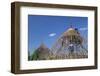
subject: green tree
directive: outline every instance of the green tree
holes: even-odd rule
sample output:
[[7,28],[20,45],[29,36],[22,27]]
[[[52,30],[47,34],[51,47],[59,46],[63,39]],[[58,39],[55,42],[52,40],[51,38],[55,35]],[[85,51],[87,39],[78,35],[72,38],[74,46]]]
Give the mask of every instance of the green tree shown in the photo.
[[37,60],[38,58],[38,53],[36,49],[35,52],[33,52],[30,58],[30,60]]

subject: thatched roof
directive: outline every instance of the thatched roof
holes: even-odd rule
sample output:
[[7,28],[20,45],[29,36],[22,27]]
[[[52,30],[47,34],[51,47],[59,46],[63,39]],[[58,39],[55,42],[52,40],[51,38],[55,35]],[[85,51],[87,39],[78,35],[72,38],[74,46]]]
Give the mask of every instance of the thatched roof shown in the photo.
[[70,28],[66,31],[65,31],[63,35],[65,36],[70,35],[74,35],[79,36],[79,34],[78,30],[77,30],[74,28]]
[[37,47],[37,51],[40,55],[40,53],[46,54],[50,52],[50,50],[46,45],[42,43],[38,49]]

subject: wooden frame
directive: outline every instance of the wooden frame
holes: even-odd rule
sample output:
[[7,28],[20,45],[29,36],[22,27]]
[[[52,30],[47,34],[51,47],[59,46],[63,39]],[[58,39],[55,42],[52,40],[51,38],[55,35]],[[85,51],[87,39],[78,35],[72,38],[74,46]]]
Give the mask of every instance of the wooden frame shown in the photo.
[[[53,4],[38,3],[34,3],[20,2],[15,2],[11,3],[11,72],[17,74],[28,73],[32,73],[47,72],[51,72],[62,71],[66,71],[79,70],[94,69],[98,68],[97,67],[97,7],[87,6],[83,6],[69,5]],[[43,69],[36,69],[32,70],[34,69],[21,70],[20,67],[20,7],[23,7],[21,6],[30,7],[35,7],[50,8],[56,8],[60,9],[58,8],[65,9],[73,9],[88,10],[93,10],[95,13],[95,17],[94,21],[95,19],[95,25],[94,23],[95,27],[94,30],[95,34],[94,39],[95,37],[94,44],[95,42],[94,47],[95,47],[94,50],[95,50],[94,57],[94,65],[92,66],[93,65],[87,66],[73,67],[69,67],[55,68],[51,68],[47,69],[49,68]]]

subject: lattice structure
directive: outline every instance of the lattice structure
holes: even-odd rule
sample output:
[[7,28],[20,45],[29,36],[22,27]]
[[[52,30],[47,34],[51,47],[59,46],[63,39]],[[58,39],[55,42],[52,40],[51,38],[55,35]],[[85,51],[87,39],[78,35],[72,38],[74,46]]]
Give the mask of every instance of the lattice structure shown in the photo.
[[73,28],[72,27],[70,28],[62,34],[62,35],[53,46],[51,49],[51,51],[52,51],[55,58],[56,59],[62,59],[77,58],[87,58],[88,56],[88,52],[86,48],[84,48],[82,42],[83,44],[83,39],[78,30],[79,29]]

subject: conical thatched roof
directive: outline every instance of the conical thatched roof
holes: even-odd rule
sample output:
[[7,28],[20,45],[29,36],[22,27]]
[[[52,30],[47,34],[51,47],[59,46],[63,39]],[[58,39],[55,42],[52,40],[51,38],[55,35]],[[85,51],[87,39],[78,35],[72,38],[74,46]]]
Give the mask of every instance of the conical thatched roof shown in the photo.
[[44,54],[49,52],[50,50],[50,49],[46,47],[47,46],[42,43],[38,49],[37,47],[38,52],[40,53],[44,53]]
[[86,54],[88,54],[87,49],[84,48],[82,44],[82,39],[81,35],[78,30],[79,29],[73,28],[69,28],[69,29],[65,31],[57,41],[56,43],[55,41],[55,43],[51,49],[57,57],[58,59],[63,58],[69,59],[72,58],[87,58],[88,55]]
[[66,31],[65,31],[63,35],[65,36],[70,35],[77,35],[78,37],[79,33],[75,28],[70,28]]
[[37,51],[36,49],[38,56],[38,60],[46,60],[48,57],[50,53],[50,49],[45,46],[43,42],[38,49],[37,47]]

